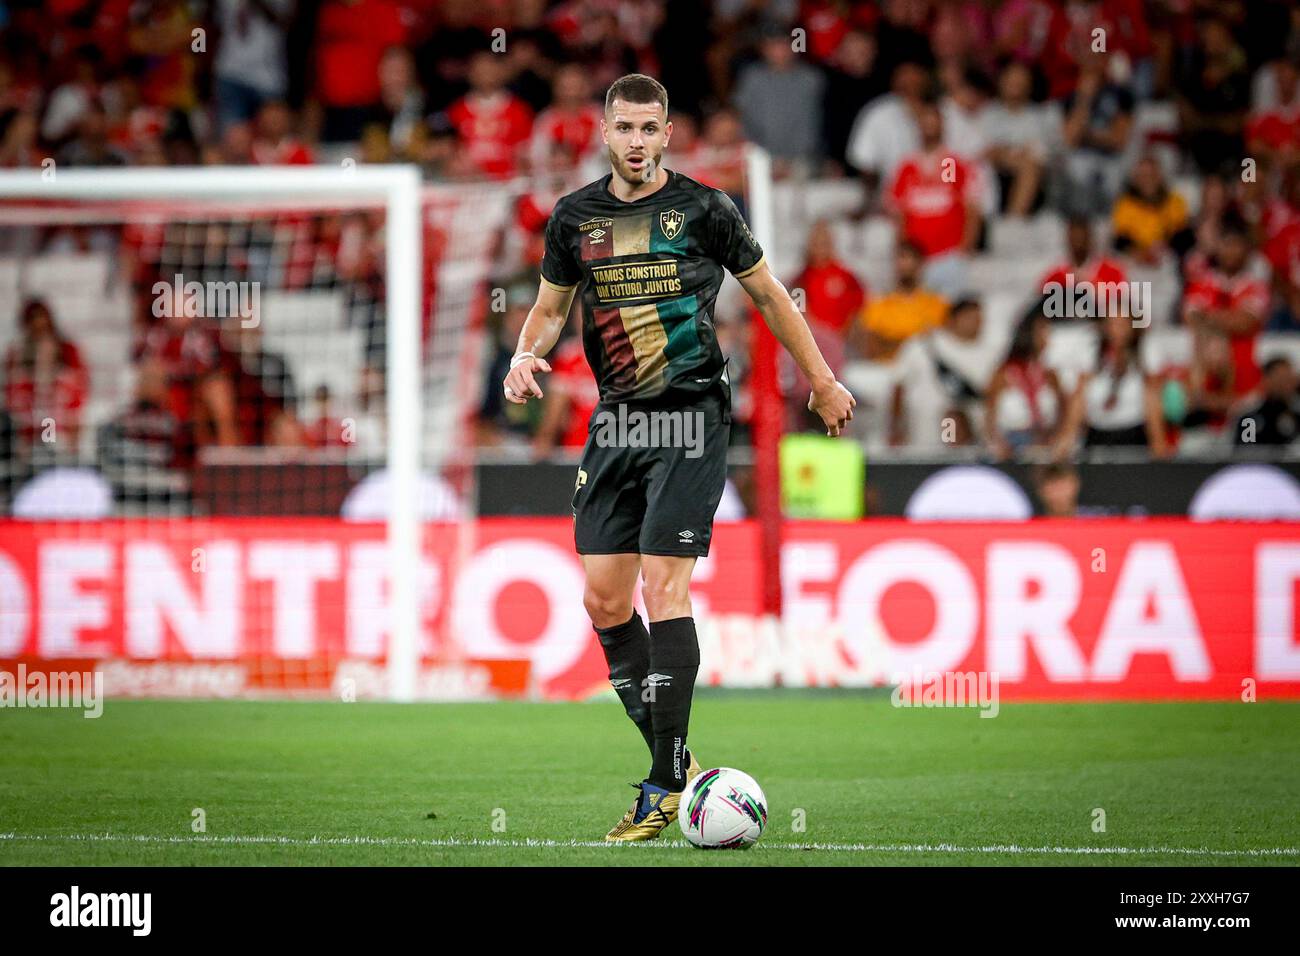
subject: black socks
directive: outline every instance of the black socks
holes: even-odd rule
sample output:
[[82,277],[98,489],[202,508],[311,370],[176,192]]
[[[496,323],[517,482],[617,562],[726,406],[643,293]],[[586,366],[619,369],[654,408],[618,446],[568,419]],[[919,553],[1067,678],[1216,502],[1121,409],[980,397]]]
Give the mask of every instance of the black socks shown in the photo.
[[646,693],[645,680],[650,668],[650,639],[640,615],[634,610],[628,622],[608,628],[595,628],[608,665],[610,682],[623,704],[628,715],[641,732],[653,757],[655,750],[650,706],[644,697]]
[[650,624],[649,672],[646,678],[645,696],[649,698],[649,709],[653,726],[653,761],[649,783],[677,793],[685,788],[687,764],[686,740],[691,702],[700,659],[699,648],[693,617],[682,617]]

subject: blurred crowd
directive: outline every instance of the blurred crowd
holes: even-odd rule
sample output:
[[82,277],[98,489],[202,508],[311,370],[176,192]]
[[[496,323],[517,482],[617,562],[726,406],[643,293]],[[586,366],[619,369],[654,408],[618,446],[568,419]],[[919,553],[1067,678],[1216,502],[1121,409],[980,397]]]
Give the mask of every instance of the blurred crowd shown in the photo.
[[[1060,459],[1082,446],[1141,445],[1158,457],[1202,443],[1290,444],[1300,432],[1296,371],[1287,358],[1257,359],[1259,334],[1300,329],[1300,8],[1281,0],[766,0],[52,0],[36,5],[0,2],[0,167],[144,165],[416,162],[431,181],[533,178],[519,198],[491,275],[505,302],[487,314],[488,352],[476,437],[481,445],[515,445],[539,454],[582,443],[596,392],[575,329],[556,348],[547,400],[522,407],[502,404],[498,384],[535,291],[541,232],[557,196],[603,171],[598,127],[602,91],[617,75],[640,70],[662,79],[672,96],[670,165],[743,198],[741,153],[746,141],[766,148],[782,181],[854,183],[854,203],[809,227],[801,266],[782,276],[798,298],[830,362],[863,400],[862,439],[880,446],[980,446],[997,459],[1036,449]],[[182,468],[201,444],[334,445],[344,416],[317,383],[296,383],[291,366],[247,329],[180,320],[141,324],[132,353],[138,369],[135,402],[113,426],[156,436],[160,459]],[[76,431],[87,388],[86,363],[45,302],[30,300],[4,360],[4,400],[12,432],[30,442],[50,416]],[[1054,283],[1112,284],[1150,276],[1176,290],[1162,323],[1184,328],[1194,344],[1182,359],[1154,362],[1142,349],[1146,324],[1115,308],[1093,316],[1086,371],[1063,378],[1045,355],[1058,315],[1043,292]],[[350,302],[383,294],[381,221],[358,215],[294,221],[293,262],[273,280],[276,288],[346,287]],[[996,224],[1030,220],[1044,212],[1062,216],[1066,258],[1022,290],[1026,305],[1010,335],[991,344],[977,279]],[[849,226],[883,215],[895,231],[889,285],[875,288],[837,237]],[[732,307],[719,314],[719,342],[732,357],[741,443],[751,398],[745,369],[757,315]],[[382,309],[367,319],[357,415],[378,416],[382,391]],[[789,428],[805,428],[797,373],[784,368]],[[426,234],[428,256],[440,256],[446,236]]]

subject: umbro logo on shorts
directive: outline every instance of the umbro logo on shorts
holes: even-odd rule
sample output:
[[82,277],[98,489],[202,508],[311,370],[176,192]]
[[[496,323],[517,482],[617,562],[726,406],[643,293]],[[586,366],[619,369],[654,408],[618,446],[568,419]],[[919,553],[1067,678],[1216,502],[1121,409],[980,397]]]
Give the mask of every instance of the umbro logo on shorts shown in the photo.
[[652,673],[647,676],[644,682],[647,687],[664,687],[671,686],[671,676],[657,673]]
[[619,678],[615,679],[611,679],[610,682],[612,687],[617,690],[630,686],[632,682],[630,678]]
[[693,531],[689,530],[683,530],[678,532],[679,536],[679,543],[690,543],[695,535]]

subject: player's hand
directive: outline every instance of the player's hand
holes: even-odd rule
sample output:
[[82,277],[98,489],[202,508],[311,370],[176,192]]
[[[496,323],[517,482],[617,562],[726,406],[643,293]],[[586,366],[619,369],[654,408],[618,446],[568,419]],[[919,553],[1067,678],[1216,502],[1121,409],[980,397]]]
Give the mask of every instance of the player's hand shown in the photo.
[[544,397],[535,375],[540,372],[550,372],[551,368],[545,360],[525,353],[512,360],[512,367],[503,382],[504,395],[507,400],[516,404],[525,404],[530,396],[540,398]]
[[815,387],[811,393],[807,408],[821,418],[827,429],[827,436],[838,437],[846,426],[847,422],[852,420],[856,401],[847,388],[837,381],[833,381],[829,384],[821,387]]

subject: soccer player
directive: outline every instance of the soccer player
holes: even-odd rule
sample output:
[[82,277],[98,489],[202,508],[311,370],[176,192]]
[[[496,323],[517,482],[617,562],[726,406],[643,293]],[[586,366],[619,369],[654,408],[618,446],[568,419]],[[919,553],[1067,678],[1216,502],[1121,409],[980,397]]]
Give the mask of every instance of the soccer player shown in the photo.
[[[661,165],[672,133],[666,90],[652,77],[631,73],[610,85],[600,126],[612,173],[560,199],[548,220],[538,297],[525,322],[503,387],[506,399],[519,404],[544,395],[537,376],[552,369],[545,359],[564,326],[575,292],[582,290],[584,348],[599,385],[600,403],[593,414],[573,497],[576,547],[586,574],[584,603],[607,659],[610,682],[651,752],[652,766],[629,810],[606,836],[610,842],[656,838],[676,817],[682,790],[701,768],[685,745],[700,654],[688,588],[694,563],[709,552],[713,518],[725,485],[730,407],[726,360],[717,343],[712,311],[726,268],[741,282],[770,327],[813,385],[808,406],[836,437],[853,417],[854,398],[835,378],[787,291],[768,269],[763,252],[729,197]],[[632,604],[638,573],[650,622],[648,630]]]

